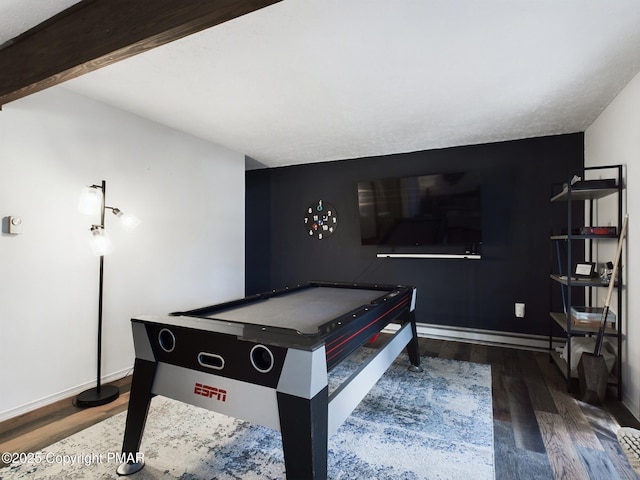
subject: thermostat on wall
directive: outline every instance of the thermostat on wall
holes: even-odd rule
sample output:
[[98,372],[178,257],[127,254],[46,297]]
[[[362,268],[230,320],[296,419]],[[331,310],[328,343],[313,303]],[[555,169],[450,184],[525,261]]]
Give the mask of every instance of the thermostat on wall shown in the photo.
[[20,234],[23,232],[22,227],[23,224],[22,217],[14,216],[9,216],[8,219],[8,233],[11,234]]

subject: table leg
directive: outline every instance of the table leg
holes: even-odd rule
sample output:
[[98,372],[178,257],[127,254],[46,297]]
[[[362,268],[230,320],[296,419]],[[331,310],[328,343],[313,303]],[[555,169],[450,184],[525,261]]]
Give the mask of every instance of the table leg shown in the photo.
[[415,318],[415,314],[413,311],[409,313],[409,320],[411,324],[412,338],[407,345],[407,351],[410,361],[412,365],[409,368],[410,371],[417,372],[421,372],[424,370],[420,365],[420,358],[418,340],[416,323]]
[[121,464],[117,469],[118,475],[129,475],[135,473],[144,467],[144,461],[138,454],[149,408],[152,396],[151,392],[157,366],[156,362],[135,358],[134,371],[131,387],[122,451],[123,457],[128,459],[126,463]]
[[290,480],[326,480],[327,476],[328,420],[328,387],[325,387],[311,399],[307,399],[279,392],[277,394],[279,412],[286,473],[286,478]]

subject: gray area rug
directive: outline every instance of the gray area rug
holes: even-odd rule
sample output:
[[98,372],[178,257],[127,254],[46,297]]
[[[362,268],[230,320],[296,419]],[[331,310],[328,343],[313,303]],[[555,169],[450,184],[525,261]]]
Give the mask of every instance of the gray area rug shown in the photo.
[[627,457],[631,466],[640,479],[640,430],[629,427],[621,427],[617,432],[617,437],[623,451]]
[[[407,372],[408,360],[403,352],[347,420],[329,440],[328,475],[330,479],[368,479],[391,480],[472,478],[476,480],[494,480],[493,428],[490,366],[428,357],[422,359],[424,373]],[[142,471],[127,478],[134,480],[161,479],[165,480],[284,479],[285,475],[280,433],[275,431],[162,397],[155,397],[152,401],[141,448],[146,464]],[[0,479],[113,479],[118,465],[126,412],[108,419],[0,470]],[[346,360],[332,372],[332,385],[347,376],[355,364]]]

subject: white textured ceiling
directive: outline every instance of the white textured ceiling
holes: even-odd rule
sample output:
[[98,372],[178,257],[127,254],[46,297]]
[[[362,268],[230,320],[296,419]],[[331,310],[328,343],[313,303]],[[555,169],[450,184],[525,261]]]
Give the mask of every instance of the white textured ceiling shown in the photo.
[[[640,69],[640,0],[287,0],[68,82],[63,87],[243,153],[268,166],[276,166],[369,156],[584,131]],[[16,35],[15,28],[9,36],[5,12],[11,11],[16,22],[44,5],[64,7],[73,2],[0,0],[0,42]]]

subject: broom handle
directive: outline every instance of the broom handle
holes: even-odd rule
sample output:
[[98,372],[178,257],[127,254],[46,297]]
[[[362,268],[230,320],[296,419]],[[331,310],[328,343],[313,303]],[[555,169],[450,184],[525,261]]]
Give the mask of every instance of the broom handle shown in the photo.
[[605,301],[594,352],[595,357],[600,355],[606,326],[606,319],[608,314],[610,302],[612,296],[615,280],[619,266],[619,260],[620,260],[623,242],[626,232],[628,220],[628,214],[625,214],[621,231],[620,233],[618,245],[613,268],[609,282],[608,292]]

